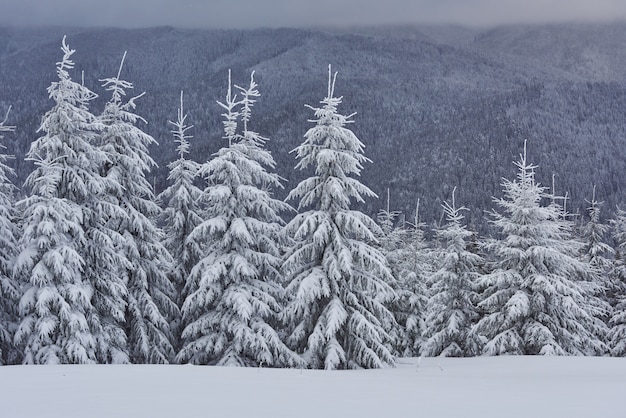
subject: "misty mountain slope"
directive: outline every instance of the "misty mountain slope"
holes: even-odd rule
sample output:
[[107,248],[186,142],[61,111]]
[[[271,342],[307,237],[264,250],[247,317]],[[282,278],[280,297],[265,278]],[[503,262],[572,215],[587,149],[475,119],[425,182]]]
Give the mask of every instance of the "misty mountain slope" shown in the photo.
[[[315,82],[308,88],[294,90],[302,93],[302,98],[291,97],[299,108],[304,103],[314,104],[323,94],[325,78],[323,73],[312,77],[310,68],[318,63],[332,62],[335,69],[339,71],[338,94],[345,96],[343,108],[346,112],[356,111],[354,130],[368,147],[366,152],[375,162],[365,167],[363,175],[366,182],[374,185],[374,190],[381,194],[389,186],[395,189],[393,195],[408,203],[403,209],[408,211],[418,197],[432,202],[446,193],[455,185],[474,188],[472,184],[485,182],[465,171],[464,156],[473,152],[483,152],[482,137],[468,129],[464,132],[451,132],[452,125],[467,124],[485,115],[462,115],[472,111],[474,101],[479,97],[486,101],[493,97],[514,92],[525,80],[512,78],[501,64],[447,47],[424,42],[344,35],[340,37],[315,37],[306,45],[258,66],[258,72],[269,87],[276,83],[265,78],[280,79],[284,73],[295,74],[299,72],[294,66],[300,65],[301,75],[291,75],[289,80],[297,79],[296,86],[303,86]],[[280,124],[273,136],[295,143],[301,138],[303,127],[288,120],[269,121],[269,125]],[[269,89],[275,91],[283,91],[285,101],[290,89]],[[483,202],[488,205],[491,197],[487,197]],[[441,170],[442,166],[447,166],[450,170]]]
[[[129,51],[121,77],[135,83],[135,94],[147,92],[138,102],[138,111],[149,123],[146,130],[162,144],[151,151],[160,168],[152,174],[157,189],[164,188],[167,163],[174,158],[174,144],[166,121],[174,118],[180,90],[185,89],[185,104],[193,127],[192,157],[203,162],[223,144],[220,111],[215,102],[225,95],[229,67],[235,84],[246,85],[253,69],[262,95],[253,112],[252,129],[272,139],[268,144],[278,164],[278,172],[288,180],[287,190],[308,174],[293,171],[296,162],[289,152],[301,142],[313,114],[303,104],[316,105],[326,93],[328,63],[339,73],[336,92],[344,97],[342,113],[357,112],[352,128],[366,146],[366,155],[374,161],[364,167],[362,180],[381,196],[390,187],[393,207],[411,216],[417,198],[421,199],[422,219],[431,223],[441,216],[440,204],[457,185],[457,200],[471,209],[468,219],[484,232],[484,211],[492,208],[492,197],[501,195],[500,178],[515,176],[513,163],[525,139],[529,140],[529,157],[540,165],[538,179],[548,186],[555,172],[558,192],[570,194],[572,211],[581,208],[595,183],[607,209],[622,201],[626,188],[626,137],[624,118],[626,95],[626,51],[619,47],[626,39],[626,25],[559,25],[551,26],[513,26],[481,31],[456,27],[406,27],[334,31],[282,29],[276,30],[180,30],[167,27],[137,30],[103,29],[0,29],[0,112],[13,105],[10,123],[18,126],[18,132],[4,139],[16,157],[20,185],[31,167],[22,161],[44,112],[51,107],[45,88],[55,79],[54,64],[59,58],[60,37],[67,32],[69,45],[77,50],[75,80],[85,71],[85,84],[103,96],[92,105],[97,112],[107,98],[97,80],[116,75],[123,52]],[[383,204],[378,201],[368,201],[364,207],[374,214]]]
[[491,56],[497,55],[530,64],[536,67],[550,68],[563,72],[554,74],[560,76],[567,74],[571,81],[586,82],[626,82],[626,32],[624,24],[596,25],[590,24],[562,25],[521,25],[500,27],[480,33],[474,39],[471,46],[480,50]]

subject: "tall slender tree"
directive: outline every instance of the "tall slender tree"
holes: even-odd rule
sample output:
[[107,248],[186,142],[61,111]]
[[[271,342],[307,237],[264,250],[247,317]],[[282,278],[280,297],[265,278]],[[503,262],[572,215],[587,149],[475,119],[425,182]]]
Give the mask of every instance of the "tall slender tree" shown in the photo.
[[39,131],[45,133],[30,146],[27,158],[35,162],[36,168],[28,177],[25,184],[32,194],[17,204],[24,217],[24,230],[19,244],[20,252],[15,265],[15,273],[20,278],[22,294],[19,304],[20,323],[15,335],[15,342],[23,350],[25,363],[91,363],[96,361],[96,342],[89,321],[95,315],[92,303],[93,288],[85,274],[87,268],[83,250],[86,244],[84,221],[90,214],[85,202],[101,191],[102,184],[97,171],[105,156],[92,144],[100,127],[97,120],[88,110],[88,102],[97,96],[79,83],[72,81],[68,72],[74,65],[71,57],[75,51],[68,47],[64,38],[62,44],[63,59],[57,65],[58,80],[48,88],[49,96],[56,104],[45,116]]
[[423,235],[423,225],[418,221],[419,211],[419,200],[417,205],[415,223],[404,222],[395,224],[401,212],[395,212],[390,210],[388,189],[386,208],[379,211],[378,220],[382,234],[379,240],[382,251],[388,263],[394,279],[391,285],[397,295],[389,304],[388,308],[393,314],[395,322],[386,325],[393,340],[394,354],[407,357],[419,355],[422,342],[422,335],[427,297],[426,278],[431,270]]
[[428,297],[427,280],[433,271],[432,255],[424,236],[424,223],[419,221],[419,199],[413,224],[407,222],[407,227],[403,229],[403,247],[399,249],[396,255],[397,259],[401,261],[398,277],[398,283],[397,296],[392,305],[393,312],[396,320],[404,331],[402,335],[403,339],[398,342],[398,350],[404,357],[417,356],[421,354],[424,341],[425,318],[427,309]]
[[600,221],[600,210],[603,202],[597,202],[595,194],[595,187],[594,185],[591,201],[585,200],[590,205],[587,209],[589,219],[584,223],[580,229],[580,235],[583,245],[581,249],[581,253],[582,261],[588,263],[592,270],[592,274],[587,278],[590,295],[590,301],[596,305],[595,308],[601,318],[605,323],[609,320],[611,312],[611,306],[608,295],[611,286],[609,273],[613,265],[613,258],[614,252],[613,248],[604,242],[604,238],[610,227]]
[[[187,295],[184,292],[185,282],[192,269],[198,262],[200,255],[200,250],[194,241],[189,239],[191,231],[203,221],[199,203],[203,192],[195,183],[198,176],[200,164],[187,158],[190,151],[190,140],[192,136],[187,133],[193,127],[186,124],[187,115],[184,111],[183,92],[181,91],[177,120],[168,122],[174,126],[173,135],[178,145],[176,149],[179,157],[168,165],[169,171],[168,180],[171,184],[158,196],[164,211],[161,215],[161,221],[164,226],[165,238],[164,242],[173,259],[172,266],[169,276],[176,289],[177,305],[181,307]],[[177,341],[180,340],[180,326],[173,323]],[[180,349],[178,341],[175,348]]]
[[[206,219],[192,231],[189,240],[199,244],[203,251],[199,262],[191,271],[185,292],[187,296],[182,308],[184,327],[183,336],[183,347],[178,355],[179,361],[206,364],[249,366],[294,366],[300,363],[300,358],[284,344],[275,328],[283,297],[279,279],[282,235],[282,221],[279,214],[290,209],[288,205],[272,197],[270,189],[282,187],[279,176],[267,170],[275,167],[273,157],[263,146],[267,139],[249,129],[252,106],[259,95],[253,73],[248,87],[240,88],[242,100],[232,93],[230,74],[225,103],[217,102],[224,110],[224,132],[229,145],[220,149],[199,171],[207,183],[202,200],[207,206]],[[244,129],[238,131],[240,120]]]
[[581,243],[572,237],[572,224],[564,218],[562,208],[553,203],[543,207],[540,200],[552,197],[545,193],[545,188],[535,182],[535,166],[527,162],[526,146],[517,164],[518,173],[516,181],[503,180],[504,198],[494,200],[502,209],[503,213],[494,212],[493,224],[502,232],[503,238],[488,243],[487,247],[495,258],[493,272],[482,277],[479,282],[483,290],[482,300],[478,306],[487,313],[477,324],[478,331],[487,338],[484,352],[491,355],[504,354],[540,354],[544,355],[581,354],[601,354],[607,349],[598,336],[603,323],[595,316],[599,314],[587,299],[591,296],[588,278],[593,273],[590,265],[578,259]]
[[609,330],[607,337],[607,341],[613,356],[626,357],[626,211],[618,208],[614,218],[610,222],[613,238],[617,246],[613,266],[609,273],[609,288],[607,293],[609,302],[612,307],[611,315],[608,322]]
[[398,355],[405,351],[404,343],[407,339],[405,335],[405,328],[396,315],[401,292],[400,281],[400,276],[404,271],[404,260],[401,253],[406,244],[404,240],[406,232],[402,226],[396,224],[401,211],[391,211],[390,206],[390,190],[387,188],[386,207],[378,211],[377,222],[380,227],[380,235],[378,239],[380,250],[385,257],[392,275],[393,279],[389,284],[396,293],[398,297],[389,302],[388,308],[393,315],[395,320],[385,325],[392,341],[393,354]]
[[[0,365],[14,363],[19,359],[13,343],[13,337],[17,323],[17,314],[18,286],[14,279],[12,272],[17,249],[16,245],[18,233],[17,218],[14,208],[15,187],[8,177],[14,175],[14,170],[6,164],[13,157],[1,151],[0,156]],[[0,123],[0,141],[4,138],[3,133],[13,132],[16,127],[7,125],[10,107],[5,118]],[[0,143],[0,151],[7,148]]]
[[103,176],[114,181],[106,191],[108,197],[120,209],[108,221],[109,228],[121,233],[123,240],[120,250],[125,260],[120,272],[126,292],[125,323],[130,361],[134,363],[169,363],[174,357],[170,324],[178,315],[178,309],[174,301],[174,287],[166,275],[170,268],[171,256],[163,244],[163,233],[154,222],[161,212],[156,203],[152,187],[145,175],[156,164],[149,154],[147,146],[157,142],[136,125],[140,122],[146,122],[134,112],[136,101],[141,95],[123,101],[127,90],[132,89],[133,84],[120,78],[125,57],[125,53],[117,76],[101,80],[105,89],[112,94],[100,118],[104,126],[100,139],[100,147],[107,155],[109,162],[103,169]]
[[290,300],[283,314],[285,321],[292,325],[287,342],[302,355],[310,368],[338,369],[360,367],[372,368],[394,363],[389,344],[390,337],[383,325],[394,321],[385,304],[396,296],[389,284],[393,279],[384,255],[372,246],[381,230],[370,217],[359,211],[349,209],[352,203],[363,202],[363,197],[371,197],[376,195],[355,177],[360,175],[363,163],[370,160],[363,155],[364,145],[346,125],[352,122],[349,116],[338,113],[337,108],[342,101],[342,97],[334,97],[336,75],[332,74],[329,66],[328,92],[318,108],[310,107],[315,113],[315,126],[307,131],[304,142],[294,150],[299,160],[296,169],[314,168],[315,174],[297,185],[289,194],[288,199],[299,199],[299,214],[287,225],[286,230],[296,243],[286,257],[283,267],[286,274],[288,296]]
[[452,204],[445,202],[443,206],[448,223],[437,231],[438,239],[444,247],[435,250],[434,257],[438,269],[430,278],[430,297],[428,301],[426,323],[424,332],[425,342],[422,348],[422,354],[429,356],[449,356],[453,357],[474,356],[480,354],[482,343],[480,336],[472,328],[480,317],[476,307],[477,295],[476,289],[482,257],[468,250],[468,244],[473,234],[462,224],[463,218],[462,212],[466,207],[456,207],[454,194],[456,187],[452,194]]

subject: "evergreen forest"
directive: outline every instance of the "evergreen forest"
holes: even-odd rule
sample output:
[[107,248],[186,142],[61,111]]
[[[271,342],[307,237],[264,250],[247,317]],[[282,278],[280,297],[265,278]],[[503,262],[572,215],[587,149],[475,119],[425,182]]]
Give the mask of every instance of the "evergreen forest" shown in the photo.
[[[508,355],[626,356],[626,211],[618,206],[623,195],[625,71],[618,53],[600,67],[599,58],[610,46],[580,47],[584,33],[594,40],[626,36],[626,26],[513,27],[481,32],[463,28],[364,29],[338,32],[291,30],[227,31],[182,31],[164,28],[130,31],[69,29],[53,43],[47,38],[61,28],[0,30],[2,137],[0,160],[0,363],[5,364],[193,364],[336,369],[385,367],[402,357]],[[572,50],[555,57],[547,40],[568,36]],[[378,94],[383,83],[394,94]],[[499,56],[514,46],[511,57]],[[404,67],[394,66],[401,55]]]

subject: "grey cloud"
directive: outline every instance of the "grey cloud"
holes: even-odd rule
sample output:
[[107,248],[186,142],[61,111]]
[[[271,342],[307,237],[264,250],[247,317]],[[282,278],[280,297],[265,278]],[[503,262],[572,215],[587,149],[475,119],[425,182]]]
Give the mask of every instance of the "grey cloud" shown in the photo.
[[565,21],[602,21],[626,19],[626,3],[622,0],[99,0],[0,0],[0,25],[36,25],[47,24],[81,26],[101,26],[142,27],[160,25],[170,25],[182,27],[213,27],[224,28],[293,26],[358,25],[405,23],[458,23],[470,25],[492,25],[504,23]]

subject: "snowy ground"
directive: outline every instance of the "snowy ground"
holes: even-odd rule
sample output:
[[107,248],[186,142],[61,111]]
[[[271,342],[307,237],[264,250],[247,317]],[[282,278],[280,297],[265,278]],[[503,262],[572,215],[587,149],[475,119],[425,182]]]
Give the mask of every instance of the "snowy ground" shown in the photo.
[[597,418],[626,417],[626,358],[540,357],[482,357],[466,359],[425,358],[417,368],[417,359],[405,359],[394,369],[325,372],[327,371],[258,369],[187,366],[18,366],[0,367],[0,418],[46,417],[169,418],[204,417],[270,417],[274,418],[389,417],[458,417],[467,418],[566,417]]

